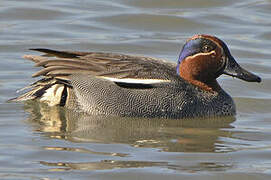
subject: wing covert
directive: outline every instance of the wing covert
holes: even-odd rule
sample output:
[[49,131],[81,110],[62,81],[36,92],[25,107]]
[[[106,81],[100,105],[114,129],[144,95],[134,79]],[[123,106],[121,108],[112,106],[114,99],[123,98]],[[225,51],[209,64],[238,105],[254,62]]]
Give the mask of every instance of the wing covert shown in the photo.
[[139,56],[135,56],[120,54],[113,53],[93,52],[81,52],[63,51],[59,51],[47,49],[31,49],[38,51],[45,53],[45,54],[41,56],[29,55],[25,55],[24,58],[29,59],[35,62],[35,66],[42,67],[44,68],[33,74],[33,77],[41,76],[57,78],[62,79],[69,80],[69,76],[75,74],[83,74],[96,76],[104,78],[116,82],[121,81],[121,83],[125,83],[125,79],[127,79],[127,83],[131,82],[136,84],[138,79],[139,83],[147,84],[147,82],[168,82],[179,77],[176,74],[176,65],[172,63],[159,59],[149,57]]

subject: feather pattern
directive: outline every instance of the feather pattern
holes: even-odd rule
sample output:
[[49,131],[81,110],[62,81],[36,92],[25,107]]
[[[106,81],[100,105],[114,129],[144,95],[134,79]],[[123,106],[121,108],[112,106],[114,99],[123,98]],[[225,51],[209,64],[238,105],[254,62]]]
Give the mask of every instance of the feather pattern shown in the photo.
[[[87,52],[65,51],[59,51],[48,49],[42,49],[30,49],[45,53],[43,56],[29,55],[25,55],[24,58],[35,62],[35,67],[43,67],[42,69],[34,73],[32,77],[44,76],[42,79],[18,91],[30,89],[29,91],[18,97],[10,100],[13,101],[21,101],[40,98],[41,99],[51,99],[48,95],[50,92],[54,92],[58,84],[63,85],[68,89],[68,96],[72,87],[71,82],[71,75],[91,75],[114,82],[119,86],[127,88],[135,88],[139,89],[154,88],[153,84],[170,83],[170,81],[179,79],[175,71],[176,65],[167,62],[163,60],[147,57],[126,55],[120,54],[97,52]],[[66,101],[57,99],[56,102],[61,102]],[[61,98],[59,94],[57,98]],[[64,90],[62,86],[59,87]]]
[[175,80],[179,78],[176,74],[175,69],[177,65],[159,59],[147,57],[137,56],[133,56],[120,54],[96,52],[82,52],[62,51],[58,51],[47,49],[31,49],[38,51],[46,53],[45,56],[39,56],[27,55],[23,57],[25,58],[34,61],[36,67],[45,67],[31,76],[36,77],[40,76],[49,77],[53,77],[67,80],[69,75],[76,74],[87,74],[91,75],[98,76],[108,77],[116,79],[123,79],[127,78],[132,79],[161,79],[161,83],[164,80]]

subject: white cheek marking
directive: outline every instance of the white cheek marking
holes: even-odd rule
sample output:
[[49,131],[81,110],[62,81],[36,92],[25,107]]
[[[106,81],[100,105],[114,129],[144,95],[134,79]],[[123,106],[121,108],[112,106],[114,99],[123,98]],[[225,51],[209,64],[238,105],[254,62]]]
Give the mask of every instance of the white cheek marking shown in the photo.
[[206,56],[211,55],[213,59],[216,55],[216,53],[214,49],[213,51],[212,51],[208,53],[198,53],[194,55],[187,57],[188,58],[192,58],[192,59],[197,57],[198,56],[203,56],[201,55]]
[[153,84],[160,83],[171,82],[170,80],[158,79],[135,79],[129,78],[123,79],[113,78],[101,76],[99,77],[105,79],[115,82],[126,83],[141,84]]

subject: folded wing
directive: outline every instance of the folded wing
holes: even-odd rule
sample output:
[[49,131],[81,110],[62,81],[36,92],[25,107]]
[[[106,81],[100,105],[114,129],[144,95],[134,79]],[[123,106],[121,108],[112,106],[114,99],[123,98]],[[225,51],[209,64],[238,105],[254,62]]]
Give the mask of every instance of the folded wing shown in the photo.
[[[47,49],[30,49],[45,53],[43,56],[30,55],[26,55],[23,57],[34,62],[36,67],[44,67],[32,75],[34,77],[43,76],[43,79],[36,82],[25,88],[29,88],[32,89],[17,98],[11,99],[14,101],[19,101],[39,98],[45,101],[53,102],[52,105],[59,104],[66,101],[62,99],[66,97],[72,87],[70,82],[72,75],[76,75],[76,74],[89,76],[89,75],[115,82],[119,86],[126,88],[135,88],[140,89],[153,88],[153,85],[168,83],[179,78],[176,74],[176,65],[160,59],[138,56],[133,56],[121,54],[97,52],[81,52],[59,51]],[[58,95],[58,100],[54,102],[53,99]],[[54,96],[51,96],[53,92]]]
[[176,77],[175,65],[171,63],[158,59],[148,57],[136,56],[131,56],[127,55],[110,53],[88,52],[76,52],[58,51],[46,49],[31,49],[38,51],[46,53],[45,55],[41,56],[26,55],[25,58],[33,61],[37,64],[34,66],[40,66],[45,67],[37,72],[33,74],[33,77],[41,76],[54,77],[61,79],[69,79],[68,76],[74,74],[88,74],[102,77],[117,81],[119,79],[130,79],[126,82],[131,82],[133,78],[135,83],[136,80],[145,79],[141,82],[149,82],[146,80],[155,80],[152,82],[156,82],[166,80],[172,80],[172,78]]

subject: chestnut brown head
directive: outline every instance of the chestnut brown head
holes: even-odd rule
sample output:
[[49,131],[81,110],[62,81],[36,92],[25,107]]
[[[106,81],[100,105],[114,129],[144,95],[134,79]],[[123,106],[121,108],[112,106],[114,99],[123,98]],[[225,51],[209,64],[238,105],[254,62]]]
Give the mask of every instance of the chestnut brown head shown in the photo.
[[208,35],[196,35],[188,40],[184,46],[180,54],[178,61],[177,69],[177,73],[183,78],[188,81],[197,81],[208,85],[208,82],[212,82],[221,75],[224,74],[231,76],[236,77],[245,81],[252,82],[261,82],[261,78],[249,72],[241,67],[235,60],[231,54],[226,44],[221,40],[216,37]]

